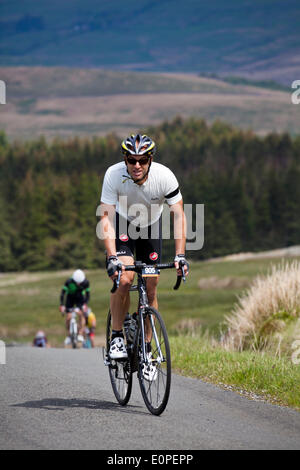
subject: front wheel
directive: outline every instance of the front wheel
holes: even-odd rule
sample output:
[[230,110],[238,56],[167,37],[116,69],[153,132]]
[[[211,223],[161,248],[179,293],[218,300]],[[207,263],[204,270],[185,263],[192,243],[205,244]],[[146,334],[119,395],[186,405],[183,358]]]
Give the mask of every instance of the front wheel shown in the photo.
[[72,347],[74,349],[78,348],[77,347],[77,322],[72,319],[71,318],[70,331],[70,335]]
[[[132,372],[130,363],[130,359],[122,360],[113,360],[109,359],[109,374],[113,390],[115,396],[120,405],[125,406],[128,402],[130,398],[132,389]],[[111,338],[111,315],[109,310],[107,319],[106,338],[106,346],[107,356],[109,353]]]
[[145,347],[146,353],[146,358],[143,357],[142,339],[143,337],[141,329],[139,332],[139,370],[138,374],[140,387],[144,401],[149,411],[155,415],[159,415],[165,410],[169,398],[171,382],[171,359],[169,343],[166,328],[163,319],[158,311],[151,307],[146,310],[145,325],[145,335],[146,343]]

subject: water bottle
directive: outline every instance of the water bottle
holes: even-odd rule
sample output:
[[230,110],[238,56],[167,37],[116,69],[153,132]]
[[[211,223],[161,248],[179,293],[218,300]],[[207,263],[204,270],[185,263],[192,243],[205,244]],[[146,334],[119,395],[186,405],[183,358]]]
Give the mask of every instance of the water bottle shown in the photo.
[[128,341],[132,343],[134,342],[137,328],[137,313],[134,313],[130,318],[130,322],[128,330]]

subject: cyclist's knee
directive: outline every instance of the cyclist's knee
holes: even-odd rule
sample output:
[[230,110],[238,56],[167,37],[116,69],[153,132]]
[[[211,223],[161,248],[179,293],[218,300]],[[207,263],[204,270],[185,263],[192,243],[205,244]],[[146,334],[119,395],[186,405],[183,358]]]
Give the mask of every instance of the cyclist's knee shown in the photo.
[[119,288],[120,289],[124,292],[128,291],[129,290],[131,286],[133,281],[134,275],[132,275],[132,273],[127,272],[129,273],[123,273],[120,279],[120,283]]

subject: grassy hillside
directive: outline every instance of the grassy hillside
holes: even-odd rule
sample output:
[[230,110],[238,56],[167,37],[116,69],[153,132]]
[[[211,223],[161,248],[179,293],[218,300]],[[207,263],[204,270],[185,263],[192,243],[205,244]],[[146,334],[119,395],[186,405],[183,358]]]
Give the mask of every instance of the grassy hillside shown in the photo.
[[0,127],[5,130],[10,138],[27,139],[35,138],[42,134],[49,138],[57,136],[63,137],[93,135],[104,135],[110,132],[115,132],[122,136],[130,132],[169,120],[178,114],[185,118],[192,116],[205,118],[209,123],[217,119],[225,120],[237,127],[251,129],[260,134],[275,131],[288,131],[294,134],[299,132],[299,119],[300,107],[291,104],[291,96],[289,92],[274,90],[236,83],[228,83],[221,80],[186,74],[167,74],[132,72],[121,72],[98,69],[77,69],[62,67],[1,67],[0,77],[7,84],[7,104],[0,109]]
[[138,0],[100,2],[93,0],[65,2],[54,0],[48,4],[35,0],[12,1],[3,0],[0,7],[1,13],[0,28],[2,32],[0,55],[0,64],[5,65],[61,65],[85,67],[121,67],[134,70],[185,71],[232,72],[255,78],[274,79],[290,85],[299,67],[299,3],[295,0],[249,0],[238,2],[234,0],[209,2],[196,0]]
[[126,94],[171,93],[208,93],[241,95],[245,91],[253,95],[263,91],[250,86],[250,82],[242,83],[232,83],[213,77],[203,77],[193,74],[137,72],[130,72],[101,69],[90,69],[63,67],[0,67],[1,79],[5,81],[8,88],[10,101],[28,98],[35,99],[57,97],[55,98],[115,95]]
[[[191,272],[187,282],[176,292],[172,289],[176,279],[176,273],[162,272],[159,288],[159,307],[163,315],[170,333],[185,333],[192,330],[207,329],[210,333],[219,337],[225,315],[229,314],[237,300],[237,295],[243,292],[253,278],[259,273],[266,273],[272,263],[280,261],[273,259],[221,263],[199,262],[191,263]],[[0,294],[2,306],[0,318],[0,338],[5,340],[30,341],[37,329],[42,328],[46,331],[53,345],[60,345],[64,335],[64,329],[63,320],[58,310],[60,290],[66,279],[72,274],[72,270],[66,271],[35,273],[2,274],[0,278]],[[87,275],[91,283],[91,305],[98,319],[97,335],[102,335],[104,331],[109,300],[109,291],[111,283],[104,270],[89,270]],[[132,293],[132,304],[134,309],[138,294]]]

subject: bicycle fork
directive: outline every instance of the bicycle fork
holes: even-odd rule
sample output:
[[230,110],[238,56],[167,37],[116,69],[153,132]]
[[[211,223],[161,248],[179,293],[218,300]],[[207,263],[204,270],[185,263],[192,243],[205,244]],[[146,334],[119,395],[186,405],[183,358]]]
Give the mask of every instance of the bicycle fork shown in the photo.
[[[146,345],[145,324],[144,315],[145,311],[145,307],[141,307],[140,321],[141,323],[142,345],[143,362],[147,364],[148,360],[146,350]],[[164,359],[160,346],[156,331],[155,324],[153,317],[150,313],[148,316],[151,324],[151,329],[153,333],[154,339],[156,346],[156,351],[158,352],[158,356],[156,358],[156,362],[160,363],[164,361]]]

